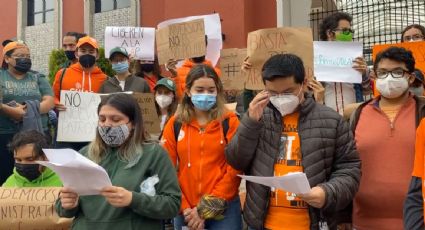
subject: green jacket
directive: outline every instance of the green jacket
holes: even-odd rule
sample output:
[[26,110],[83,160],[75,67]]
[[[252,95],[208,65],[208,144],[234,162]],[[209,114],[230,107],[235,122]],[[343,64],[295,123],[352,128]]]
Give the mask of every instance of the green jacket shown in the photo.
[[2,186],[3,187],[62,187],[62,183],[58,175],[55,173],[50,169],[46,167],[45,169],[40,176],[36,179],[32,181],[30,181],[26,178],[20,175],[19,174],[16,170],[16,167],[13,171],[13,173],[6,181]]
[[[178,213],[181,203],[181,194],[175,169],[166,152],[160,145],[148,143],[143,145],[143,152],[139,160],[132,167],[125,167],[129,164],[123,161],[118,158],[116,149],[108,149],[100,164],[107,172],[114,186],[118,186],[123,187],[132,192],[132,200],[129,206],[125,208],[116,208],[110,205],[103,196],[98,195],[88,196],[80,196],[79,201],[79,205],[75,209],[69,210],[63,209],[59,199],[56,204],[56,209],[60,217],[75,217],[72,226],[72,230],[87,230],[98,229],[107,230],[126,229],[124,230],[141,229],[158,230],[162,229],[162,219],[169,219],[175,217]],[[140,185],[146,179],[157,174],[160,180],[155,186],[156,196],[150,196],[140,192]],[[87,147],[80,151],[83,155],[87,155]]]

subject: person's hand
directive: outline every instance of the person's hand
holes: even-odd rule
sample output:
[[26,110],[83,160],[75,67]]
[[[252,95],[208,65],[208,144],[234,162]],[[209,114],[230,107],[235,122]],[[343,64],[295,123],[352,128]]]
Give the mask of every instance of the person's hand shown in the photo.
[[362,57],[358,57],[353,61],[353,65],[352,67],[363,75],[366,74],[367,69],[367,65],[365,59]]
[[245,58],[243,63],[241,67],[242,72],[243,71],[247,71],[252,68],[252,64],[248,61],[249,57],[249,56]]
[[308,88],[312,90],[316,101],[317,102],[321,104],[325,103],[324,102],[325,89],[321,83],[314,78],[311,78],[308,82]]
[[66,110],[66,106],[62,104],[55,104],[55,109],[59,111],[65,111]]
[[61,202],[62,208],[67,209],[73,209],[77,207],[78,205],[79,198],[78,194],[71,189],[66,187],[62,187],[64,188],[61,188],[59,196]]
[[109,204],[110,204],[115,207],[125,207],[129,206],[132,200],[132,192],[129,191],[124,188],[120,187],[113,186],[109,186],[104,188],[101,190],[101,195],[105,197]]
[[311,206],[315,208],[322,208],[325,204],[326,195],[324,190],[320,187],[316,186],[317,187],[313,187],[309,193],[305,194],[297,194],[298,198],[299,197],[306,202]]
[[12,107],[13,113],[12,111],[11,117],[13,120],[18,121],[22,121],[23,118],[26,113],[26,105],[21,105],[23,104],[16,103],[16,107]]
[[254,120],[258,121],[261,119],[264,109],[267,105],[270,99],[268,98],[270,97],[268,92],[266,91],[262,91],[256,95],[249,105],[248,112],[249,117],[253,119]]
[[185,220],[188,224],[189,229],[192,230],[203,230],[204,228],[205,220],[199,217],[196,206],[195,208],[192,209],[188,209],[184,210],[183,215],[184,213]]
[[165,65],[168,70],[172,75],[174,77],[178,76],[177,75],[177,71],[176,64],[177,66],[177,61],[173,59],[171,59],[165,64],[167,65]]

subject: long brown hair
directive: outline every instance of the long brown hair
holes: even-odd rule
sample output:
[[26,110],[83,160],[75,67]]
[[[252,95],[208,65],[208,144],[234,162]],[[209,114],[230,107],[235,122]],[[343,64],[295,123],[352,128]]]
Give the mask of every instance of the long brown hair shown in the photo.
[[[186,91],[190,91],[192,86],[195,81],[203,77],[205,77],[213,79],[217,89],[217,94],[216,103],[213,108],[209,109],[209,121],[214,120],[221,119],[225,112],[226,112],[224,95],[223,91],[223,87],[222,83],[217,74],[213,68],[207,65],[203,64],[199,64],[194,66],[190,71],[187,76],[186,81]],[[181,104],[177,110],[176,115],[178,120],[184,123],[190,123],[190,122],[194,115],[194,106],[190,98],[187,93],[185,93]]]
[[[108,105],[116,109],[128,117],[133,126],[134,127],[125,143],[118,147],[118,154],[120,158],[124,161],[129,163],[128,167],[132,166],[140,159],[142,152],[142,146],[146,139],[143,123],[143,119],[141,114],[141,110],[136,100],[130,95],[122,93],[117,93],[102,98],[102,100],[98,107],[98,114],[103,106]],[[100,136],[98,132],[96,132],[96,137],[94,141],[90,143],[89,148],[88,157],[97,163],[98,163],[102,160],[105,154],[108,150],[108,147],[105,143]]]

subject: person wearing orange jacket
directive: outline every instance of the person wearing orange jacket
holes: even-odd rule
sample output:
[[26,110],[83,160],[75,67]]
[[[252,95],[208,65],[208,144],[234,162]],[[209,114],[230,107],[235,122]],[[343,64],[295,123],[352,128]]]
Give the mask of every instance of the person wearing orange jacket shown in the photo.
[[[100,68],[96,66],[96,61],[99,57],[98,42],[93,38],[86,36],[87,37],[80,38],[76,46],[75,56],[78,60],[78,63],[73,64],[67,68],[63,68],[56,73],[53,85],[53,89],[55,97],[55,110],[62,111],[66,110],[66,107],[60,103],[60,94],[61,90],[65,90],[97,93],[99,91],[100,87],[107,77]],[[87,144],[86,142],[81,143],[77,142],[71,143],[62,142],[64,143],[59,143],[57,147],[69,147],[77,151],[79,150]]]
[[164,129],[162,139],[163,147],[167,150],[172,161],[177,168],[179,181],[182,192],[181,215],[175,218],[174,224],[176,229],[180,230],[186,224],[191,230],[204,229],[212,230],[217,229],[238,230],[242,228],[240,202],[238,191],[240,180],[237,176],[238,172],[226,163],[224,152],[225,147],[235,133],[239,123],[237,116],[232,112],[226,110],[224,104],[223,86],[216,72],[208,65],[201,64],[193,67],[186,77],[186,88],[182,102],[176,113],[167,123]]

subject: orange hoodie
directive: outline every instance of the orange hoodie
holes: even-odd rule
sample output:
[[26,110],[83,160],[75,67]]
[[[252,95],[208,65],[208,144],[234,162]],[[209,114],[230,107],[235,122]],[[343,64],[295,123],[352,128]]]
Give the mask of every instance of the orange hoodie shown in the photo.
[[80,64],[76,63],[67,68],[62,80],[62,87],[60,87],[60,79],[62,74],[63,68],[56,73],[55,78],[53,85],[53,89],[55,97],[55,104],[60,104],[60,89],[64,90],[79,91],[89,92],[93,92],[97,93],[99,91],[100,87],[107,77],[101,70],[101,69],[96,66],[90,73],[84,72]]
[[[228,201],[234,198],[238,195],[238,191],[240,179],[237,175],[239,172],[226,163],[225,154],[226,139],[224,138],[223,129],[220,121],[215,120],[209,123],[202,129],[196,120],[188,124],[182,123],[177,145],[174,134],[174,122],[176,118],[174,115],[165,126],[162,139],[163,146],[168,152],[173,163],[178,169],[178,178],[182,193],[182,200],[181,211],[186,209],[195,207],[198,203],[201,197],[206,194],[222,198]],[[229,118],[229,128],[226,136],[229,143],[235,133],[239,124],[239,120],[234,113],[228,112],[223,119]]]
[[[196,65],[196,64],[188,59],[187,58],[181,67],[177,69],[177,76],[173,79],[176,85],[176,95],[178,102],[179,100],[180,103],[183,98],[185,90],[186,78],[192,67]],[[201,64],[204,64],[213,67],[212,63],[208,60],[206,60]],[[217,72],[218,76],[221,76],[221,72],[219,68],[214,67],[215,71]]]

